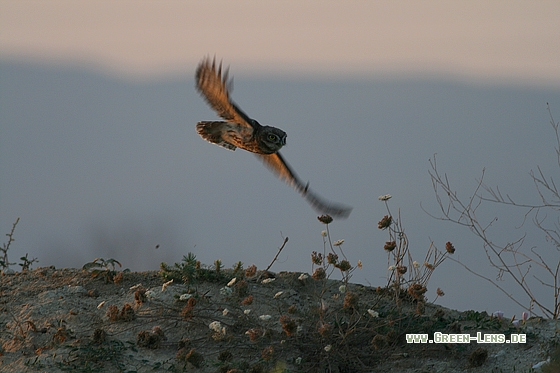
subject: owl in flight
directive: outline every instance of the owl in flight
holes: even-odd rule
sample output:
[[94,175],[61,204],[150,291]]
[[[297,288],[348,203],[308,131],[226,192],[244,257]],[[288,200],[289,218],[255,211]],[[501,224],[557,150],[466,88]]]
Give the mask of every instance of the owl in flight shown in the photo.
[[231,80],[228,81],[228,69],[225,70],[222,77],[222,65],[216,66],[216,61],[206,58],[199,65],[196,72],[196,88],[211,106],[224,121],[200,121],[196,127],[198,133],[203,139],[233,151],[238,147],[256,154],[271,171],[305,197],[312,207],[321,213],[341,218],[347,218],[352,209],[348,207],[331,203],[323,199],[311,191],[308,186],[301,181],[284,160],[279,151],[286,143],[286,133],[278,128],[261,124],[244,113],[229,97],[229,91],[231,87]]

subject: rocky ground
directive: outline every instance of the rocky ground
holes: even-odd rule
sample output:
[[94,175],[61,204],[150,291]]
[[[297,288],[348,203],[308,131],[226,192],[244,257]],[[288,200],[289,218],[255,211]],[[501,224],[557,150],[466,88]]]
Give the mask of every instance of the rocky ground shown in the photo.
[[[517,329],[507,320],[501,320],[476,311],[460,312],[425,303],[422,299],[404,291],[397,296],[389,290],[350,284],[341,288],[341,281],[318,279],[302,273],[276,273],[257,271],[253,268],[219,271],[197,267],[178,266],[162,271],[136,273],[112,271],[107,267],[94,270],[44,268],[2,275],[0,281],[0,371],[5,372],[195,372],[470,372],[560,372],[559,325],[556,321],[531,318]],[[509,340],[512,334],[525,334],[527,343],[466,343],[406,344],[406,333],[427,333],[431,339],[435,332],[476,335],[499,334]],[[551,363],[533,367],[552,357]]]

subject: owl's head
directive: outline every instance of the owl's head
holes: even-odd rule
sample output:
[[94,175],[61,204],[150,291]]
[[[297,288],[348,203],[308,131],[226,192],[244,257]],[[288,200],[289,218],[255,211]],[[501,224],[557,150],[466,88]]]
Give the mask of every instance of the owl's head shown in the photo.
[[262,126],[258,132],[257,139],[259,146],[259,148],[263,153],[268,154],[276,153],[278,151],[286,144],[286,138],[287,136],[285,132],[277,128],[269,126]]

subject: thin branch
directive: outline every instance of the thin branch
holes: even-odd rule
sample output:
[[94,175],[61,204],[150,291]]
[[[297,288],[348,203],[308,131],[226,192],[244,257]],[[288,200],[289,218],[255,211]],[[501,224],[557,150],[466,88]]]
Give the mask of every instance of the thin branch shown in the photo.
[[267,272],[272,266],[277,259],[279,255],[285,246],[288,241],[288,237],[286,237],[283,242],[283,244],[279,247],[278,251],[272,261],[266,269]]

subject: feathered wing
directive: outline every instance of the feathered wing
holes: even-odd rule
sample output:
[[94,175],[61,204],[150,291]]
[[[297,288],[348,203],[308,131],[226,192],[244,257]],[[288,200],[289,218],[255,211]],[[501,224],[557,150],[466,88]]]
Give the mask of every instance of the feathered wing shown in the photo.
[[227,121],[250,127],[252,128],[252,121],[249,116],[236,106],[229,98],[229,91],[232,87],[232,81],[228,79],[228,69],[225,70],[222,78],[222,63],[217,68],[215,58],[211,62],[209,58],[205,58],[199,65],[196,72],[196,88],[204,97],[208,103],[217,113],[221,117]]
[[204,139],[209,142],[220,146],[233,151],[237,148],[237,146],[227,141],[223,138],[223,134],[227,131],[228,124],[230,123],[222,121],[200,121],[196,126],[197,133]]
[[303,196],[304,196],[314,209],[321,213],[331,215],[332,217],[343,218],[347,218],[350,214],[352,208],[338,204],[332,203],[315,194],[309,189],[308,184],[303,184],[294,172],[290,168],[278,151],[277,153],[265,155],[266,154],[257,154],[264,164],[282,180],[292,187]]

